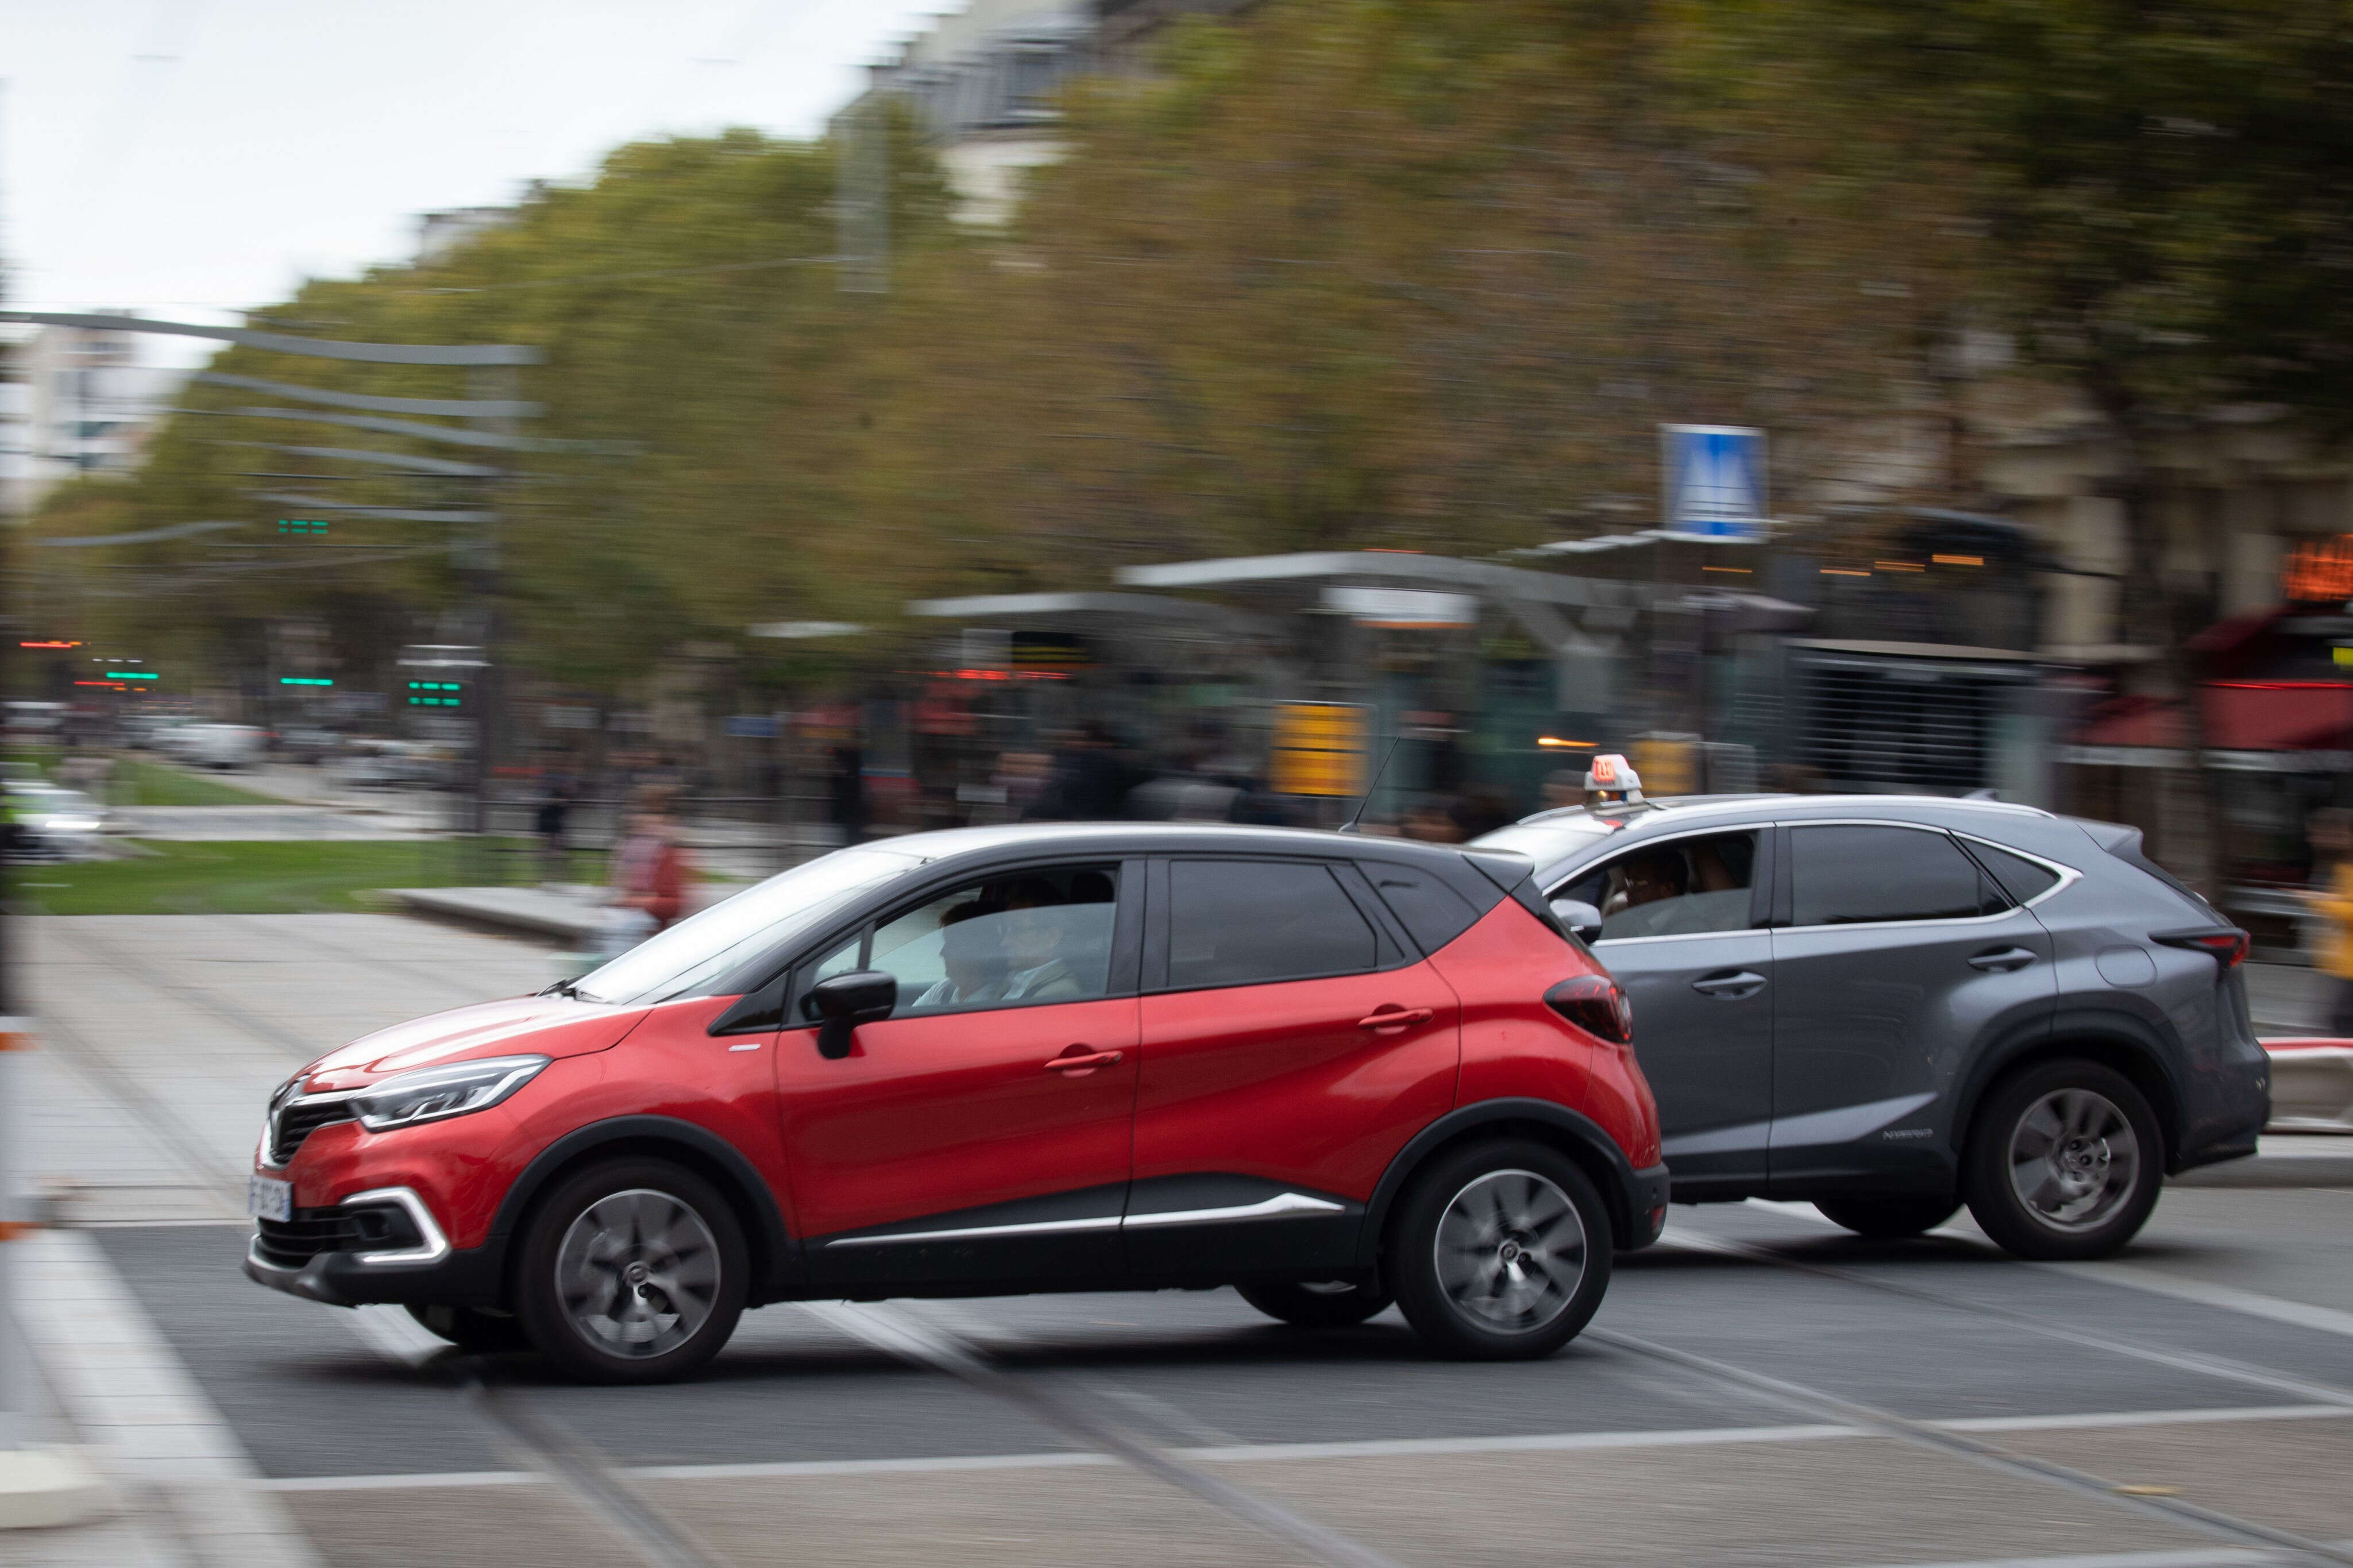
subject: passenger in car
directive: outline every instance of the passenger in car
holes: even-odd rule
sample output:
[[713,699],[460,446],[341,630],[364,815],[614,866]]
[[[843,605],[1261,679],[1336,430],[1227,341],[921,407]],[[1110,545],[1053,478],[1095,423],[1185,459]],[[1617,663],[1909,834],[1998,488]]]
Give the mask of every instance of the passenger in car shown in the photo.
[[1007,891],[1008,920],[1004,922],[1007,960],[1010,971],[1003,999],[1036,1002],[1078,999],[1091,994],[1063,956],[1065,899],[1049,879],[1039,877],[1021,879]]

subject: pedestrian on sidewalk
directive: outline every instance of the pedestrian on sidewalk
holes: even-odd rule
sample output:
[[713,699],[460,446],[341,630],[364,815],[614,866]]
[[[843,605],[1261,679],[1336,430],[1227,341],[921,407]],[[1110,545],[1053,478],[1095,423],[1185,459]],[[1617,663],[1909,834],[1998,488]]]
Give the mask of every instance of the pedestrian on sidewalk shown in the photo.
[[578,780],[566,769],[548,769],[542,776],[540,796],[534,811],[534,830],[539,841],[543,885],[552,886],[566,881],[569,866],[568,816],[579,795]]
[[687,856],[678,840],[678,827],[672,814],[672,793],[660,786],[647,786],[633,799],[627,835],[613,851],[607,918],[603,944],[611,957],[676,922],[685,913],[685,890],[691,868]]
[[2314,813],[2307,822],[2307,836],[2315,856],[2311,887],[2303,895],[2322,930],[2315,957],[2316,966],[2331,979],[2327,1027],[2330,1037],[2353,1039],[2353,810],[2328,808]]

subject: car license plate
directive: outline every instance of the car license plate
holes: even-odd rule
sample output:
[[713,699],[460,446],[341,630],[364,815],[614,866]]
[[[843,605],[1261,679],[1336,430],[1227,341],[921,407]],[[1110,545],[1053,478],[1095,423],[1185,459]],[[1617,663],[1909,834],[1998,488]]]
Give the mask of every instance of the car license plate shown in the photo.
[[292,1219],[294,1188],[292,1184],[258,1175],[248,1176],[248,1214],[257,1218],[285,1222]]

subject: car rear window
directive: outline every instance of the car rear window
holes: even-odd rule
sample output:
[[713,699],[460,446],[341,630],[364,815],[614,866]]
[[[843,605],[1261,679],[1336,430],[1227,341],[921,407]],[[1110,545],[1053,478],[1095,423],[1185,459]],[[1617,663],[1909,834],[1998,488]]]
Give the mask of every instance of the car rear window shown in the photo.
[[1367,860],[1361,867],[1392,912],[1396,914],[1425,954],[1437,952],[1474,924],[1480,913],[1466,899],[1426,869]]
[[1940,831],[1898,826],[1822,825],[1792,829],[1793,925],[1803,926],[1968,918],[2009,908],[2009,899],[1948,836]]
[[1377,943],[1374,930],[1329,869],[1318,863],[1188,858],[1170,864],[1171,907],[1168,984],[1185,990],[1366,972],[1377,966]]

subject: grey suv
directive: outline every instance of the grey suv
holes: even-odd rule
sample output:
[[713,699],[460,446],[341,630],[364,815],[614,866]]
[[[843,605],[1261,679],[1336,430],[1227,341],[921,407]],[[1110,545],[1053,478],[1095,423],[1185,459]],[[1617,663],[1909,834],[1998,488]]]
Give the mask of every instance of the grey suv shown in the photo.
[[2012,1252],[2037,1258],[2086,1258],[2116,1251],[2147,1221],[2165,1173],[2251,1153],[2269,1108],[2267,1059],[2253,1033],[2241,974],[2248,938],[2142,854],[2138,831],[2000,803],[1927,797],[1744,796],[1653,801],[1544,813],[1476,841],[1531,858],[1555,912],[1587,942],[1632,999],[1637,1055],[1658,1100],[1675,1202],[1768,1197],[1810,1201],[1833,1221],[1871,1237],[1910,1236],[1939,1225],[1965,1201],[1986,1233]]

